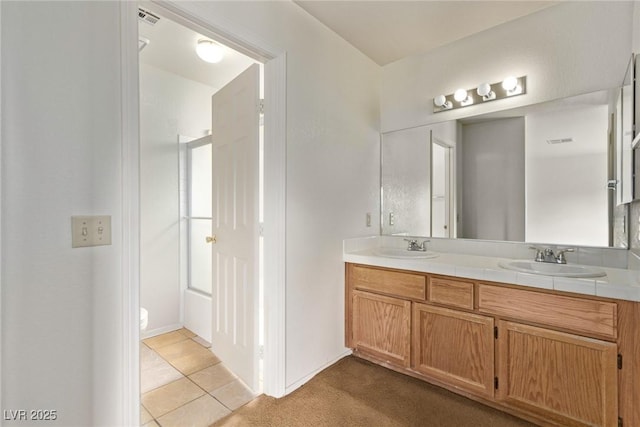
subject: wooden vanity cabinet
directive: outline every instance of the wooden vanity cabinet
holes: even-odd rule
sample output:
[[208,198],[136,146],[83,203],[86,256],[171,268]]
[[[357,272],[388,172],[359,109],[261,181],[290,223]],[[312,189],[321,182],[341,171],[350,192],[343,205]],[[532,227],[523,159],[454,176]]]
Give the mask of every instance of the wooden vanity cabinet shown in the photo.
[[490,317],[439,307],[415,303],[413,307],[413,369],[429,377],[448,383],[477,394],[490,397],[494,396],[494,319]]
[[618,426],[617,344],[508,321],[498,321],[498,377],[500,381],[496,393],[496,399],[506,404],[541,416],[563,426]]
[[637,330],[640,319],[640,303],[566,294],[452,277],[351,264],[346,265],[346,345],[354,349],[354,354],[441,386],[543,425],[570,426],[640,426],[640,339]]
[[346,280],[347,286],[345,295],[347,316],[345,325],[347,346],[391,365],[406,368],[410,367],[411,353],[411,300],[424,300],[426,293],[426,279],[424,275],[384,269],[380,269],[350,264],[346,271]]
[[353,313],[352,322],[352,341],[354,349],[365,352],[386,362],[401,367],[409,367],[410,361],[411,302],[404,300],[355,290],[352,294]]

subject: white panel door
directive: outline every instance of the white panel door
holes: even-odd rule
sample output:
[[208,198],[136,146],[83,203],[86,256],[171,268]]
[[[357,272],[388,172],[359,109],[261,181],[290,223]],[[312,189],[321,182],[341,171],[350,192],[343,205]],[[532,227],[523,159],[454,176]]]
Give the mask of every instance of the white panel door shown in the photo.
[[259,126],[259,65],[253,65],[213,95],[212,148],[213,165],[212,182],[213,246],[213,286],[212,293],[213,307],[212,350],[228,368],[256,392],[258,387],[258,244]]
[[431,149],[431,237],[435,237],[446,238],[450,237],[450,230],[451,186],[451,148],[443,142],[432,136]]

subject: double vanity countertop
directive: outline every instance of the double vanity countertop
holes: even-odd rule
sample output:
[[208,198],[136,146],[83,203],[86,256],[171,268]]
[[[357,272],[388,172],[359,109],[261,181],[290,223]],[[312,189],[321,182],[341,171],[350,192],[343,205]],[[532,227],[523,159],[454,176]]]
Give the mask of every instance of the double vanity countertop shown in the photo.
[[[607,274],[601,277],[579,278],[527,273],[504,268],[499,265],[522,258],[511,258],[444,252],[428,249],[435,256],[427,258],[407,257],[395,257],[392,250],[399,251],[403,249],[397,244],[393,244],[389,255],[385,255],[385,251],[389,246],[375,238],[344,240],[343,262],[345,262],[458,277],[471,279],[505,283],[537,288],[553,290],[632,301],[640,301],[640,271],[621,268],[599,267],[597,268]],[[572,265],[571,261],[566,265]]]

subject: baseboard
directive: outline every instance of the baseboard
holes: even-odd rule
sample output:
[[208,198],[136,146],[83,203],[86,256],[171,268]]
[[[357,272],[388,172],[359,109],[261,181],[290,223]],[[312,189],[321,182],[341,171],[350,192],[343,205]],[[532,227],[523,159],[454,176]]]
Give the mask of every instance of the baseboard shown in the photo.
[[302,378],[289,385],[285,389],[285,395],[289,394],[299,388],[311,379],[320,372],[330,366],[334,364],[341,359],[352,354],[352,349],[348,349],[339,355],[335,358],[325,364]]
[[141,340],[163,334],[164,333],[171,332],[183,328],[183,324],[174,324],[150,330],[141,331],[140,336]]

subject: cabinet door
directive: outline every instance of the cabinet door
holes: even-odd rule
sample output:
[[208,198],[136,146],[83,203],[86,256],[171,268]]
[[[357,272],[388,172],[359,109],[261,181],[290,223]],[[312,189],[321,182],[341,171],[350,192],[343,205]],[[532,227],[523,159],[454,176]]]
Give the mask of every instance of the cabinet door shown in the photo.
[[353,291],[353,344],[355,349],[368,353],[386,362],[403,367],[408,367],[410,363],[410,338],[411,316],[411,302],[399,299],[357,291]]
[[501,320],[498,324],[498,374],[499,382],[497,398],[506,404],[532,412],[566,426],[617,426],[618,409],[617,388],[617,348],[616,344]]
[[425,375],[484,396],[492,397],[494,390],[494,360],[495,348],[493,328],[494,318],[423,304],[414,304],[413,313],[413,369]]

